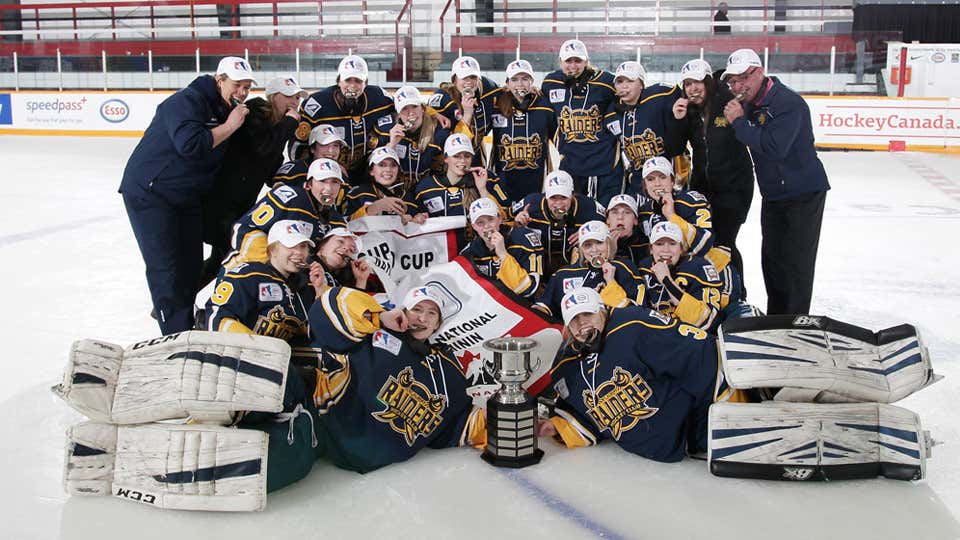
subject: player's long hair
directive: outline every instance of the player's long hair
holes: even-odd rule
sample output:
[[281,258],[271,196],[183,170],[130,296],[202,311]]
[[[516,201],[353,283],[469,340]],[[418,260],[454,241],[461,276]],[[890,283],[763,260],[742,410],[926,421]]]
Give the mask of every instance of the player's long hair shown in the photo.
[[[563,341],[560,351],[565,351],[570,350],[578,353],[583,351],[583,346],[578,343],[570,333],[568,325],[564,323],[561,334]],[[601,326],[605,327],[609,317],[610,308],[604,305],[597,314],[601,315],[602,321]],[[601,335],[599,339],[603,340],[603,331],[601,328]]]
[[[512,92],[504,85],[496,96],[494,104],[495,108],[500,114],[506,118],[511,118],[514,113],[518,108],[518,104],[516,99]],[[531,87],[530,93],[525,97],[524,101],[526,102],[525,106],[522,110],[525,112],[527,107],[538,97],[542,94],[538,87]]]
[[[605,259],[607,262],[611,261],[615,258],[617,250],[617,246],[612,237],[608,237],[605,242],[604,242],[607,248],[607,255]],[[582,252],[579,245],[571,251],[571,264],[575,264],[581,261],[584,266],[588,266],[589,264]]]

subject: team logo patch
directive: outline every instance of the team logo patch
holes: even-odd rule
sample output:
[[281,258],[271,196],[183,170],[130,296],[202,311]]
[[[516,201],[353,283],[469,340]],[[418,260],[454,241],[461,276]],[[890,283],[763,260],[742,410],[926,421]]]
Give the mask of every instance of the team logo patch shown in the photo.
[[297,192],[293,188],[289,186],[280,186],[273,191],[273,194],[284,203],[287,203],[291,200],[297,196]]
[[514,202],[511,206],[511,210],[514,214],[518,213],[523,210],[523,209],[525,205],[523,200],[522,200]]
[[283,299],[283,291],[279,284],[273,283],[259,283],[259,301],[279,301]]
[[305,122],[301,122],[298,126],[295,135],[298,140],[304,141],[308,140],[309,134],[311,130],[309,124]]
[[340,138],[345,140],[346,131],[344,127],[342,126],[335,126],[334,129]]
[[403,144],[398,144],[396,148],[393,149],[397,151],[397,156],[401,159],[407,157],[407,145]]
[[595,392],[583,390],[583,401],[587,408],[588,414],[602,431],[609,430],[614,440],[619,440],[623,433],[635,427],[640,420],[652,417],[658,412],[658,408],[649,407],[646,402],[653,396],[652,390],[640,375],[633,375],[618,366],[614,371],[611,379],[597,387]]
[[[664,324],[669,324],[672,322],[672,318],[668,315],[662,312],[655,310],[651,309],[648,313],[651,317],[659,321]],[[653,288],[657,286],[662,286],[657,282],[653,281],[649,276],[647,276],[648,282],[648,288]]]
[[444,203],[442,197],[432,197],[434,198],[427,199],[424,203],[429,212],[443,212],[444,208]]
[[377,123],[378,127],[382,127],[389,124],[393,123],[393,117],[389,115],[385,115],[387,116],[382,116],[378,118]]
[[389,333],[382,330],[377,330],[372,337],[372,346],[389,351],[395,356],[398,354],[402,344],[401,340]]
[[601,215],[605,215],[606,213],[606,209],[601,203],[597,202],[596,202],[596,211]]
[[438,107],[441,105],[443,98],[443,94],[438,92],[434,94],[430,97],[428,101],[428,105],[432,107]]
[[492,124],[494,128],[505,128],[508,126],[508,122],[507,118],[502,115],[498,114],[494,114],[492,117]]
[[699,192],[694,190],[687,191],[690,198],[698,202],[707,202],[707,198]]
[[560,103],[564,101],[566,97],[566,89],[551,89],[549,93],[549,99],[551,103]]
[[303,110],[310,116],[315,116],[318,111],[322,108],[320,104],[312,97],[303,103]]
[[276,172],[276,174],[286,174],[290,172],[295,166],[297,162],[287,162],[280,166],[280,167]]
[[619,121],[613,121],[606,124],[606,127],[609,132],[616,136],[618,136],[622,133],[621,126]]
[[584,277],[578,277],[576,278],[569,278],[563,279],[562,283],[563,287],[563,291],[565,294],[575,289],[583,286],[584,281]]
[[703,266],[704,273],[707,278],[712,281],[720,281],[719,274],[716,268],[712,264],[708,264]]
[[445,400],[443,396],[431,394],[428,388],[414,379],[411,367],[406,367],[396,377],[390,376],[378,393],[377,398],[386,408],[382,411],[371,414],[375,419],[389,425],[394,431],[403,435],[407,445],[412,447],[418,437],[429,437],[443,421],[442,413],[445,407]]
[[539,231],[530,232],[524,233],[524,235],[532,247],[541,247],[542,245],[541,239]]
[[722,128],[729,127],[729,123],[726,119],[726,118],[722,116],[719,116],[714,119],[714,123],[715,127]]
[[569,390],[567,386],[564,378],[562,378],[554,385],[555,391],[556,389],[558,395],[563,399],[567,399],[569,396]]

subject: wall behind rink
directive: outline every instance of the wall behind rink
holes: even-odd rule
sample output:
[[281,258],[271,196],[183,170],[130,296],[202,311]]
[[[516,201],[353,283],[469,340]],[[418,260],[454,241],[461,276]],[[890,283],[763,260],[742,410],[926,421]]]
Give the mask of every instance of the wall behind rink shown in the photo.
[[[847,96],[842,97],[805,96],[810,108],[817,147],[880,150],[895,149],[960,152],[960,98],[898,98]],[[0,135],[140,136],[149,124],[157,106],[170,92],[113,92],[91,91],[41,92],[0,92]]]

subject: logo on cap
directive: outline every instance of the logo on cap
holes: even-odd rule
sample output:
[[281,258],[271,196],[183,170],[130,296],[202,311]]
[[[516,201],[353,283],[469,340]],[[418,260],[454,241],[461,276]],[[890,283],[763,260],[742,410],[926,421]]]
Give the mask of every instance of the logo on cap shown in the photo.
[[353,60],[352,59],[350,60],[346,60],[344,63],[343,67],[349,69],[358,69],[360,68],[358,64]]
[[576,42],[571,42],[566,45],[565,49],[569,51],[576,52],[577,50],[577,46]]
[[586,302],[588,299],[586,295],[582,293],[576,294],[571,294],[564,300],[563,309],[566,310],[572,307],[572,306],[579,305]]
[[303,231],[301,227],[299,222],[292,222],[286,225],[286,232],[289,234],[296,234],[305,236],[309,236],[309,234]]
[[475,62],[471,61],[473,60],[469,58],[465,58],[461,60],[459,67],[464,68],[471,68],[476,67]]
[[249,68],[244,61],[238,61],[234,62],[234,69],[249,71]]
[[558,176],[552,176],[547,179],[547,186],[550,187],[560,187],[561,185],[561,178]]
[[456,134],[451,137],[451,144],[457,144],[464,145],[469,144],[465,136],[458,134]]

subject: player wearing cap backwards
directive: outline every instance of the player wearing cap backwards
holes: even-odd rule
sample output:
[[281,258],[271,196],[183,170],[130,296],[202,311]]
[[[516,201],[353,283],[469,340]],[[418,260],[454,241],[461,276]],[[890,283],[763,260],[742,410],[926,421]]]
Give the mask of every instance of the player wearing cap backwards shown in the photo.
[[620,63],[616,70],[614,83],[618,100],[614,101],[605,112],[604,125],[609,132],[619,138],[621,148],[628,160],[628,183],[637,190],[641,180],[642,167],[647,160],[656,156],[664,156],[672,161],[684,152],[685,142],[682,132],[682,125],[672,114],[672,105],[682,95],[679,87],[660,84],[646,85],[646,74],[642,65],[634,60]]
[[368,69],[366,61],[359,56],[351,55],[342,59],[338,68],[337,83],[312,94],[300,106],[301,121],[296,132],[296,141],[291,145],[289,156],[293,159],[301,158],[307,151],[306,147],[312,129],[321,124],[331,124],[345,143],[339,162],[344,164],[348,176],[362,177],[366,164],[367,156],[376,146],[375,128],[389,130],[394,121],[391,113],[392,101],[379,86],[367,85]]
[[473,57],[463,56],[453,61],[451,68],[451,81],[440,85],[439,89],[431,96],[428,105],[450,120],[452,126],[462,121],[469,129],[469,134],[472,138],[475,152],[473,165],[490,167],[486,160],[483,139],[492,127],[492,116],[494,112],[494,99],[500,89],[496,83],[482,75],[479,64]]
[[342,184],[341,170],[336,161],[322,158],[311,163],[306,180],[302,185],[281,186],[269,191],[256,206],[238,220],[234,227],[231,243],[232,250],[223,264],[228,269],[242,262],[257,261],[262,262],[266,260],[266,236],[271,226],[277,221],[289,219],[307,222],[313,227],[307,234],[317,243],[329,229],[339,226],[346,227],[346,222],[335,206]]
[[577,235],[580,228],[589,221],[604,219],[604,207],[597,202],[584,195],[574,192],[574,181],[568,172],[558,170],[548,174],[544,183],[544,192],[530,194],[522,200],[515,202],[511,208],[516,224],[534,229],[540,233],[546,257],[544,275],[552,275],[555,270],[571,261],[571,252],[577,244]]
[[649,254],[649,240],[639,219],[639,206],[637,200],[633,195],[621,194],[610,199],[606,213],[606,223],[610,231],[611,238],[616,242],[616,257],[625,259],[636,265]]
[[539,289],[543,268],[543,249],[539,232],[521,226],[511,227],[504,224],[501,210],[493,200],[483,197],[474,201],[469,207],[469,220],[476,237],[459,253],[470,259],[479,273],[489,278],[498,280],[514,293],[526,297],[531,297]]
[[683,232],[684,240],[691,254],[704,256],[713,246],[711,223],[711,210],[709,202],[703,195],[698,192],[682,188],[675,181],[673,168],[669,160],[661,156],[648,159],[642,168],[642,184],[638,186],[644,198],[638,213],[644,224],[645,230],[649,230],[657,222],[667,220],[677,224]]
[[578,251],[574,262],[558,269],[551,275],[547,286],[533,307],[553,317],[560,317],[562,297],[571,290],[580,287],[590,288],[598,291],[605,305],[612,307],[622,307],[639,302],[642,289],[639,272],[633,263],[625,259],[615,258],[615,243],[606,224],[601,221],[590,221],[583,225],[578,231]]
[[155,314],[164,335],[192,329],[194,298],[203,263],[203,239],[201,201],[213,188],[216,174],[222,164],[228,141],[244,122],[250,110],[243,104],[255,80],[249,65],[243,58],[225,57],[220,62],[215,76],[203,75],[161,103],[153,119],[127,162],[119,190],[123,197],[124,205],[146,267],[146,275]]
[[676,224],[668,221],[661,221],[652,226],[649,247],[650,255],[637,264],[642,278],[641,299],[638,303],[678,319],[683,322],[714,333],[722,320],[721,311],[729,302],[729,296],[721,306],[723,281],[717,268],[706,258],[685,254],[682,231]]
[[593,198],[605,206],[611,197],[623,192],[623,171],[616,137],[605,128],[603,118],[615,96],[613,74],[590,66],[587,48],[582,41],[574,39],[563,42],[559,52],[561,69],[546,75],[543,82],[542,91],[554,113],[558,127],[556,145],[561,158],[559,168],[567,172],[574,178],[576,191]]
[[693,155],[690,188],[704,194],[710,202],[712,210],[712,228],[715,244],[728,247],[731,252],[732,264],[742,277],[743,271],[742,257],[735,244],[740,226],[746,221],[753,195],[753,163],[745,145],[737,139],[733,128],[724,116],[724,106],[734,97],[725,84],[718,85],[707,62],[695,58],[682,66],[680,74],[685,95],[674,103],[674,116],[685,123],[686,138],[690,141]]
[[556,122],[553,109],[546,104],[545,99],[534,85],[532,65],[525,60],[515,60],[506,67],[506,84],[496,95],[492,120],[492,147],[490,163],[500,179],[504,189],[511,201],[520,201],[529,194],[541,191],[549,156],[548,142],[556,130]]
[[346,214],[350,220],[366,216],[387,215],[400,215],[404,224],[413,221],[422,225],[429,216],[424,212],[417,213],[417,207],[413,197],[413,190],[407,188],[399,176],[400,160],[394,149],[387,145],[374,150],[369,157],[368,179],[351,188],[346,198]]

